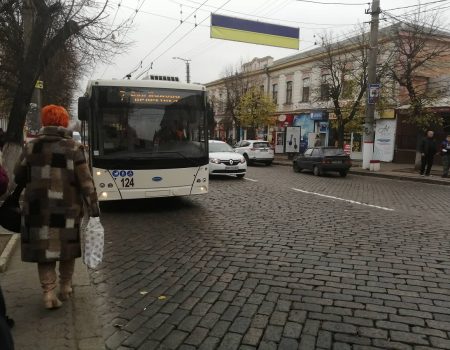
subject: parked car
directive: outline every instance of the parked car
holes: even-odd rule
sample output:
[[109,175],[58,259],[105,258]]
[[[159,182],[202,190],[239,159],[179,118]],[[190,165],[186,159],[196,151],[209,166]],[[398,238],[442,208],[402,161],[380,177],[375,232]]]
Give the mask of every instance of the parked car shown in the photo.
[[246,175],[247,165],[245,158],[240,154],[234,151],[232,147],[226,143],[221,141],[209,140],[209,175],[234,175],[238,178],[242,178]]
[[338,172],[343,178],[347,175],[352,163],[350,158],[342,149],[334,147],[316,147],[312,148],[308,148],[303,154],[296,157],[293,161],[293,169],[295,172],[299,172],[305,169],[313,171],[314,175],[320,176],[326,172]]
[[254,140],[242,140],[234,145],[234,148],[236,151],[244,156],[248,164],[252,163],[257,162],[263,163],[267,165],[271,165],[274,159],[274,151],[268,141]]

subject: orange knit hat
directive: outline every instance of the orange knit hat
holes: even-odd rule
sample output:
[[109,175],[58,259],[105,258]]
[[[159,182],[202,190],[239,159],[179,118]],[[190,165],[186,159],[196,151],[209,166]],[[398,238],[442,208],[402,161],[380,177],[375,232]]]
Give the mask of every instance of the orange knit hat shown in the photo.
[[67,128],[69,121],[69,115],[67,111],[64,107],[56,105],[48,105],[43,107],[41,111],[41,121],[43,126],[61,126]]

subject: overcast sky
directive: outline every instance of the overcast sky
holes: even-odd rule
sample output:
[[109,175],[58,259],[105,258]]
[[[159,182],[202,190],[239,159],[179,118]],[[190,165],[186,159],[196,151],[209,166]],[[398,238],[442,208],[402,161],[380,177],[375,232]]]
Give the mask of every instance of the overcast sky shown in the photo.
[[[182,82],[186,80],[185,62],[171,58],[177,56],[191,60],[191,81],[205,83],[222,77],[225,66],[236,65],[240,60],[248,61],[255,57],[272,56],[277,59],[316,47],[314,35],[321,35],[327,31],[332,31],[336,37],[355,30],[355,25],[369,21],[370,16],[364,13],[370,7],[366,0],[318,0],[314,1],[280,0],[124,0],[111,0],[109,20],[115,24],[125,19],[134,17],[132,29],[126,33],[126,40],[134,41],[134,45],[120,56],[114,57],[111,65],[98,64],[92,74],[88,74],[81,84],[81,90],[84,90],[88,79],[108,79],[115,78],[120,79],[137,67],[140,68],[131,76],[134,78],[154,62],[149,74],[178,76]],[[300,28],[300,51],[294,50],[212,39],[209,32],[210,16],[211,12],[225,15],[286,25]],[[388,12],[395,16],[400,16],[407,12],[417,12],[417,7],[394,9],[400,7],[418,5],[418,0],[381,0],[381,10],[393,9]],[[442,16],[442,26],[448,29],[448,20],[450,16],[450,0],[421,0],[422,4],[429,3],[427,9],[438,8]],[[318,4],[313,2],[321,2],[329,4]],[[382,20],[381,25],[389,23]],[[181,17],[184,23],[179,25]]]

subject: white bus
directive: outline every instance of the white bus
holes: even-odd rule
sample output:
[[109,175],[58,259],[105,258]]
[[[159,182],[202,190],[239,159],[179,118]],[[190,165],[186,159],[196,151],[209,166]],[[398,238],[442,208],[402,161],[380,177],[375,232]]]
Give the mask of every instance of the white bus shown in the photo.
[[87,141],[90,163],[95,184],[100,200],[104,201],[204,194],[208,193],[208,148],[205,87],[198,85],[171,81],[141,80],[96,80],[88,82],[86,95],[78,99],[78,117],[82,122],[82,138]]

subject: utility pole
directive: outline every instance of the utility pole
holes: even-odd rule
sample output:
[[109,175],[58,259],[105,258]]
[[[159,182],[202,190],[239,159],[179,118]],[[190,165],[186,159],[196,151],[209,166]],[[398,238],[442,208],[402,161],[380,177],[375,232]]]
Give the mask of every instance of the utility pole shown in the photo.
[[367,170],[370,166],[370,162],[373,158],[374,144],[374,126],[375,104],[379,94],[379,87],[376,86],[377,81],[376,72],[378,49],[378,32],[380,8],[380,0],[372,0],[371,11],[370,10],[371,18],[370,43],[368,59],[368,83],[365,118],[363,140],[363,162],[362,167]]
[[192,60],[179,57],[173,57],[173,59],[178,59],[184,61],[186,64],[186,82],[189,83],[190,83],[190,61]]

